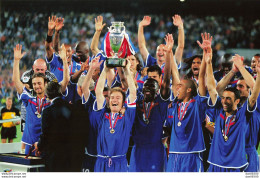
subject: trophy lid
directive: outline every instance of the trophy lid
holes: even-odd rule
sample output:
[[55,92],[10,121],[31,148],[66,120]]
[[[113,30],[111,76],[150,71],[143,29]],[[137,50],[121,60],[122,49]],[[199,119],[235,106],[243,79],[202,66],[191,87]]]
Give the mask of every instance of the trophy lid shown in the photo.
[[111,22],[112,24],[109,28],[108,26],[109,32],[114,33],[121,33],[125,31],[125,29],[124,22],[120,22],[116,21],[117,22]]

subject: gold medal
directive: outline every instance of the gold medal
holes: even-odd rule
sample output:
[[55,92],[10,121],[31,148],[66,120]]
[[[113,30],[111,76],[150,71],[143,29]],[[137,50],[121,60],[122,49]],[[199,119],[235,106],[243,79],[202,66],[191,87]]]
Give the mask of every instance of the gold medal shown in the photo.
[[110,131],[111,134],[114,134],[115,132],[116,131],[112,128]]
[[179,121],[177,125],[179,128],[181,126],[181,122]]
[[224,139],[226,142],[228,139],[228,138],[225,134]]
[[37,117],[40,118],[41,118],[41,114],[37,114]]

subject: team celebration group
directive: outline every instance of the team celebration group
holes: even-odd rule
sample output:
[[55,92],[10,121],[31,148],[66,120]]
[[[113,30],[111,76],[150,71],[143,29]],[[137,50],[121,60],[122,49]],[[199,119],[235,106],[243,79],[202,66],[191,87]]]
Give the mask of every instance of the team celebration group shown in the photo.
[[[18,44],[14,47],[13,79],[19,98],[22,102],[22,130],[23,134],[22,141],[26,155],[40,156],[44,159],[45,167],[43,171],[52,172],[185,172],[259,172],[259,159],[256,151],[259,143],[260,123],[259,95],[260,89],[260,54],[252,54],[251,67],[245,65],[243,57],[238,54],[222,56],[222,68],[218,71],[213,71],[212,62],[212,40],[215,36],[206,32],[201,32],[201,40],[196,42],[201,49],[201,53],[186,59],[182,58],[185,45],[184,23],[179,15],[173,15],[171,24],[178,29],[178,39],[174,40],[172,34],[165,34],[165,44],[159,44],[154,57],[148,52],[144,33],[145,29],[151,22],[151,17],[145,15],[138,25],[138,53],[134,49],[129,36],[125,34],[122,45],[126,50],[119,51],[118,56],[127,60],[123,67],[109,67],[105,61],[116,52],[111,49],[108,41],[111,34],[107,33],[104,38],[101,49],[99,49],[100,36],[104,27],[103,16],[95,17],[95,32],[90,46],[84,41],[78,41],[74,51],[70,44],[60,44],[60,34],[65,23],[63,18],[54,16],[49,17],[47,34],[45,42],[46,59],[36,59],[31,69],[21,74],[19,65],[26,54],[22,49],[22,45]],[[88,56],[91,49],[92,57]]]

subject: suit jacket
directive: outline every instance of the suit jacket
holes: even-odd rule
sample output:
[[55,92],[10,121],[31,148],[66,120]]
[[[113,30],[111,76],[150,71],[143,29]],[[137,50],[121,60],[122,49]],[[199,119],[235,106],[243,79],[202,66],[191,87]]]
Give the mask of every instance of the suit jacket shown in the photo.
[[51,105],[47,108],[43,110],[42,119],[42,132],[38,144],[39,151],[44,152],[45,164],[45,170],[48,172],[65,172],[70,171],[71,164],[70,166],[71,153],[70,134],[71,133],[70,124],[73,119],[72,106],[67,102],[58,97],[58,98],[54,99]]

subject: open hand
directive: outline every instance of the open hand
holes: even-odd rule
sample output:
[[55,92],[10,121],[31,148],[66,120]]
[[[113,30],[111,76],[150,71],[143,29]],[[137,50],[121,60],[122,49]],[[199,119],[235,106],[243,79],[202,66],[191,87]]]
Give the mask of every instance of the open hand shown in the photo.
[[173,24],[179,28],[183,28],[183,22],[181,18],[181,16],[180,16],[176,14],[177,15],[172,16],[173,22]]
[[103,16],[97,16],[97,18],[95,18],[95,27],[96,31],[102,31],[103,27],[107,24],[105,22],[103,25]]
[[55,26],[56,16],[52,16],[51,19],[49,16],[48,29],[50,30],[54,30]]
[[63,21],[64,23],[64,18],[58,17],[60,18],[56,18],[55,23],[55,29],[56,31],[60,31],[64,25]]
[[22,53],[21,50],[22,52],[22,45],[17,44],[15,48],[13,48],[14,52],[14,60],[18,60],[18,61],[27,53],[25,52]]
[[139,23],[139,26],[143,26],[142,27],[150,25],[151,21],[151,17],[149,16],[144,16],[143,20]]

